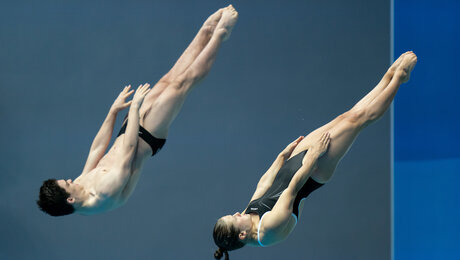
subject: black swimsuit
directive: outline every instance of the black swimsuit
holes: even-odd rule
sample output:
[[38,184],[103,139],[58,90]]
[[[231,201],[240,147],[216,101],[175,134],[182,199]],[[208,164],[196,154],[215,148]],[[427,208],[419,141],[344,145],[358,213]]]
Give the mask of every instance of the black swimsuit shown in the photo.
[[[151,147],[152,151],[152,156],[153,156],[160,151],[160,150],[164,145],[166,141],[166,139],[160,139],[155,137],[146,130],[146,129],[139,125],[139,129],[138,136],[147,143]],[[121,128],[117,136],[117,137],[125,133],[127,125],[128,120],[126,119]]]
[[[250,202],[245,212],[248,213],[257,213],[261,218],[265,212],[271,211],[282,193],[288,186],[293,176],[302,165],[302,161],[307,151],[303,151],[286,161],[277,174],[271,187],[259,198]],[[302,199],[307,197],[312,192],[322,186],[323,184],[317,182],[310,177],[298,193],[293,204],[293,214],[298,218],[299,205]]]

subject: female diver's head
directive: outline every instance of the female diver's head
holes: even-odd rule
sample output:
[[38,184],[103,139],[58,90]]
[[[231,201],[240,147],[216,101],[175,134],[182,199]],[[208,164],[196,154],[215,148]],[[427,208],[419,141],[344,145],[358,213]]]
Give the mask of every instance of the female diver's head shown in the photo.
[[225,254],[225,260],[229,259],[228,251],[235,250],[243,247],[249,239],[251,239],[253,223],[250,214],[241,214],[238,212],[233,215],[228,215],[220,218],[214,227],[213,236],[215,243],[219,248],[214,255],[215,259],[219,259]]

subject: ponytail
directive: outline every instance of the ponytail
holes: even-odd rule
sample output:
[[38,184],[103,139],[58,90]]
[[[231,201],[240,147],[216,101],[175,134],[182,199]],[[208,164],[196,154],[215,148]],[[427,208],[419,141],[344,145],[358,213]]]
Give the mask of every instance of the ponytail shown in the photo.
[[227,250],[220,248],[214,253],[214,258],[217,259],[221,259],[224,254],[225,256],[224,260],[229,260],[229,255]]
[[216,224],[213,231],[213,237],[215,243],[219,248],[214,254],[215,259],[221,259],[224,254],[225,256],[225,260],[229,260],[228,251],[235,250],[244,247],[245,243],[240,240],[239,235],[240,231],[236,229],[233,225],[228,225],[221,219],[219,219]]

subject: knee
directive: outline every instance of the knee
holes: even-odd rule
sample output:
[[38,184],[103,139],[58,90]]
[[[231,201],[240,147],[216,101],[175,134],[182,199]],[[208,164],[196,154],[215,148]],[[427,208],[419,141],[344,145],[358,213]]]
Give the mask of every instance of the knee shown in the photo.
[[376,119],[376,116],[371,113],[367,110],[363,109],[353,109],[348,111],[341,115],[339,116],[343,119],[352,124],[359,125],[365,125],[371,122]]
[[189,88],[197,79],[191,72],[187,70],[187,71],[183,73],[171,80],[170,87],[171,88],[176,90],[185,91],[189,89]]
[[161,84],[168,85],[171,83],[171,73],[169,72],[163,76],[158,82],[157,84]]
[[186,71],[176,76],[174,76],[169,72],[164,76],[161,78],[159,82],[165,84],[170,88],[177,89],[182,89],[186,86],[198,80],[198,76],[190,69],[187,69]]

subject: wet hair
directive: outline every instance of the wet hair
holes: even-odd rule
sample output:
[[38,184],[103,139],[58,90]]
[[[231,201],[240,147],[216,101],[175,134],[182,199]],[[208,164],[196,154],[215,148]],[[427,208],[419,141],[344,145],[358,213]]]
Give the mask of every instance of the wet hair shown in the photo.
[[229,260],[229,256],[228,251],[227,251],[224,249],[219,248],[214,254],[214,258],[217,259],[221,259],[224,254],[225,256],[224,260]]
[[58,185],[56,179],[49,179],[44,181],[41,187],[40,186],[39,200],[37,200],[37,204],[41,210],[47,213],[52,216],[61,216],[71,214],[76,210],[72,205],[67,202],[67,198],[71,195],[64,189]]
[[229,225],[221,219],[219,219],[214,227],[213,234],[214,242],[219,248],[214,254],[214,259],[221,259],[224,254],[225,256],[225,260],[229,259],[228,251],[235,250],[243,247],[246,245],[239,238],[240,230],[237,230],[233,225]]

